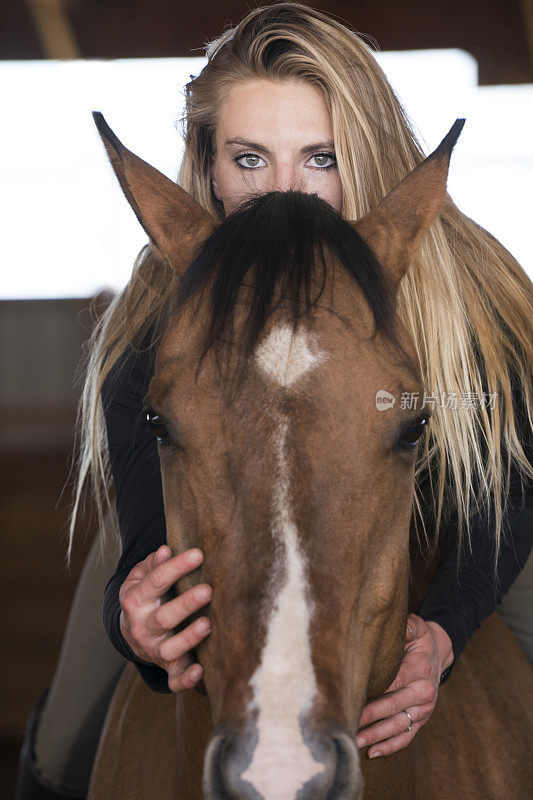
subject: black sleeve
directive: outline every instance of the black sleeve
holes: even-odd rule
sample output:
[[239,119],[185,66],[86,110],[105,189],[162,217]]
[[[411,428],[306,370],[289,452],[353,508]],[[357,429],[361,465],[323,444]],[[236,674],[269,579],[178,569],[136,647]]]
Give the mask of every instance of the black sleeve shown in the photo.
[[[456,510],[451,516],[451,521],[441,545],[441,557],[434,579],[417,612],[422,618],[439,623],[451,638],[453,649],[454,663],[464,648],[468,639],[495,608],[510,588],[529,557],[533,543],[533,481],[524,479],[524,488],[517,468],[511,466],[510,487],[507,508],[503,516],[501,542],[497,567],[495,573],[494,519],[488,508],[475,514],[470,522],[471,549],[465,540],[458,563],[458,519]],[[525,431],[521,441],[526,457],[533,464],[533,435],[525,417],[520,414],[517,429]],[[443,677],[450,675],[448,669]]]
[[103,604],[103,621],[108,637],[116,649],[136,666],[142,678],[152,690],[162,693],[169,693],[167,672],[159,666],[145,662],[135,655],[123,637],[119,625],[120,610],[119,589],[132,568],[150,553],[166,542],[166,532],[161,477],[157,446],[144,420],[143,403],[151,379],[152,364],[148,351],[134,354],[130,351],[113,366],[103,385],[102,397],[108,440],[111,467],[116,493],[116,503],[119,527],[122,543],[122,553],[115,572],[105,588]]

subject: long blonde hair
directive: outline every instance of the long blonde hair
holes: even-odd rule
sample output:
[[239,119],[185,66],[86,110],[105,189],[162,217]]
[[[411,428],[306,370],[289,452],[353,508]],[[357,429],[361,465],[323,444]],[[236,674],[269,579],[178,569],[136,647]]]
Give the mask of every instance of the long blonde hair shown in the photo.
[[[465,520],[484,503],[493,506],[496,553],[508,491],[510,465],[514,461],[522,476],[533,477],[533,468],[522,449],[512,393],[512,381],[516,381],[526,409],[526,425],[533,428],[533,285],[514,258],[496,239],[460,212],[450,199],[428,236],[399,289],[398,311],[417,347],[424,382],[430,395],[479,398],[494,394],[497,401],[470,411],[452,411],[436,402],[430,428],[418,455],[417,478],[430,471],[432,496],[432,539],[436,538],[447,501],[458,508],[460,537]],[[220,221],[225,212],[211,189],[210,168],[215,152],[217,113],[229,86],[257,77],[308,81],[323,94],[331,116],[337,162],[343,190],[343,217],[355,220],[371,209],[425,157],[402,107],[368,47],[357,34],[328,15],[298,3],[281,3],[252,10],[240,23],[206,46],[208,62],[199,75],[186,85],[183,124],[185,147],[178,182]],[[112,366],[128,348],[137,348],[151,330],[153,348],[166,324],[179,279],[148,245],[137,258],[131,279],[100,320],[89,343],[84,390],[80,405],[80,443],[77,486],[70,535],[85,485],[90,484],[100,517],[109,501],[110,476],[105,427],[100,391]],[[413,499],[416,520],[423,517],[416,490]]]

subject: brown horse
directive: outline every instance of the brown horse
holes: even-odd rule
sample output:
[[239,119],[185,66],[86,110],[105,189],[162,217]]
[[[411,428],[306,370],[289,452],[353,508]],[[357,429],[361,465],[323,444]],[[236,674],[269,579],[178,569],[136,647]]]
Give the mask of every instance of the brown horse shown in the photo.
[[180,591],[204,580],[212,585],[212,633],[197,651],[204,668],[206,696],[196,692],[164,697],[150,693],[130,667],[123,676],[109,713],[91,783],[90,799],[269,800],[433,800],[525,800],[531,796],[533,773],[525,749],[533,743],[533,719],[523,696],[532,690],[531,670],[505,626],[494,616],[473,639],[441,692],[435,713],[407,749],[387,758],[361,759],[354,740],[364,702],[383,693],[396,675],[403,653],[408,603],[409,542],[416,453],[429,414],[389,404],[384,412],[376,401],[382,390],[394,396],[424,390],[415,348],[395,312],[395,293],[416,249],[444,205],[450,155],[463,123],[458,120],[440,146],[368,215],[351,225],[317,197],[296,192],[272,193],[251,200],[219,225],[185,192],[122,146],[100,115],[94,115],[121,187],[156,249],[183,277],[176,307],[161,342],[147,402],[157,420],[168,542],[175,552],[197,545],[206,554],[203,566],[180,584]]

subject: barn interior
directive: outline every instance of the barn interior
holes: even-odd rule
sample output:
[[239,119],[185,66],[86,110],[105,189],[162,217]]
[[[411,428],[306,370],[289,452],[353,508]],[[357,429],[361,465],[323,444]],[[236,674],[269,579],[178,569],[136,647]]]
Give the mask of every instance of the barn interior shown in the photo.
[[[70,0],[19,0],[0,7],[0,97],[4,96],[4,143],[3,151],[5,186],[3,221],[17,218],[16,237],[10,222],[4,227],[3,241],[10,243],[0,276],[0,441],[3,647],[0,714],[0,796],[13,797],[17,759],[28,715],[38,696],[51,682],[75,585],[96,530],[89,508],[78,525],[70,567],[66,563],[76,409],[80,391],[79,364],[94,321],[126,278],[127,266],[112,282],[99,272],[94,280],[61,285],[45,279],[60,254],[64,258],[62,220],[46,210],[47,236],[41,238],[36,209],[29,200],[31,185],[27,175],[43,118],[31,110],[47,108],[27,80],[17,92],[7,92],[15,69],[45,70],[51,65],[102,64],[135,61],[139,70],[155,59],[169,59],[166,69],[180,69],[178,59],[202,59],[204,44],[260,3],[234,0]],[[502,134],[511,126],[510,146],[501,145],[515,174],[533,175],[533,0],[350,0],[326,1],[308,4],[334,15],[375,42],[383,54],[440,51],[461,53],[474,68],[476,86],[486,90],[486,116]],[[504,241],[533,276],[533,258],[525,243],[513,239]],[[88,265],[72,244],[67,265],[72,272],[91,270]],[[26,164],[13,158],[10,143],[17,138],[27,139]],[[144,239],[140,231],[128,252],[121,255],[128,265]],[[517,199],[514,227],[526,229],[524,211]],[[113,255],[120,245],[112,242],[113,225],[103,237]],[[514,98],[509,115],[502,99],[504,89]],[[47,127],[61,140],[62,127],[46,120]],[[524,145],[515,142],[516,128],[523,126]],[[490,173],[489,157],[475,168]],[[20,188],[14,189],[18,174],[26,174]],[[124,236],[137,225],[128,219]],[[88,239],[92,221],[84,220]],[[39,273],[45,278],[40,282],[29,276]],[[171,144],[168,169],[173,169]],[[501,192],[508,190],[503,176]],[[109,182],[101,191],[113,191]],[[138,102],[132,92],[130,106]]]

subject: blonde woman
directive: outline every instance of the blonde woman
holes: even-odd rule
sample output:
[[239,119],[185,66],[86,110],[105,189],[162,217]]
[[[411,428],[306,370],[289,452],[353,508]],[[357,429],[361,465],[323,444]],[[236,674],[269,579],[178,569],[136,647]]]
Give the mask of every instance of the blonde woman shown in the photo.
[[[533,522],[532,443],[533,286],[511,255],[490,235],[459,212],[450,200],[400,287],[399,310],[416,343],[428,393],[493,399],[469,409],[434,407],[431,428],[419,452],[414,513],[420,530],[435,544],[440,533],[442,555],[435,579],[416,614],[409,614],[404,658],[397,677],[386,695],[365,707],[357,742],[371,757],[384,756],[406,746],[431,716],[440,686],[471,635],[509,588],[530,553]],[[207,47],[208,65],[186,86],[185,151],[178,182],[220,221],[252,194],[294,188],[318,194],[347,219],[357,219],[371,209],[424,158],[400,105],[367,46],[354,32],[320,12],[291,2],[254,10]],[[128,286],[114,301],[93,335],[82,409],[83,432],[78,492],[90,481],[103,514],[112,473],[123,553],[104,594],[104,622],[111,642],[123,657],[134,662],[145,681],[156,691],[181,691],[197,685],[202,674],[190,651],[209,634],[209,619],[203,616],[187,626],[188,617],[209,603],[211,588],[205,584],[170,600],[167,593],[178,579],[199,564],[203,554],[197,550],[172,555],[165,541],[165,522],[156,442],[143,419],[143,398],[148,388],[159,334],[164,328],[178,287],[175,275],[148,246],[140,255]],[[27,786],[47,777],[47,792],[67,788],[61,774],[47,772],[42,746],[26,752]],[[78,677],[78,687],[53,686],[74,698],[83,680]],[[46,741],[44,714],[36,741]]]

